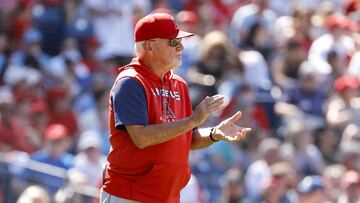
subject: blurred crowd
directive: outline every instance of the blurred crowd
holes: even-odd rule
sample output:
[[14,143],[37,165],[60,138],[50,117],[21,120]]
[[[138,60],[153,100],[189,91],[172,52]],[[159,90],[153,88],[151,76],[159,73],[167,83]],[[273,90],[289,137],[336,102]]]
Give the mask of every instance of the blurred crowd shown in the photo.
[[[298,203],[320,203],[324,202],[341,203],[360,203],[360,0],[0,0],[0,202],[32,202],[40,199],[44,202],[92,202],[94,194],[78,197],[76,188],[83,186],[100,187],[102,170],[109,149],[108,108],[109,91],[117,73],[117,68],[129,62],[134,55],[133,28],[138,19],[151,12],[166,12],[172,14],[183,30],[195,33],[194,37],[182,39],[184,49],[182,66],[174,70],[187,81],[194,108],[206,95],[223,94],[227,98],[224,108],[208,121],[205,126],[214,124],[231,115],[238,110],[242,111],[241,126],[253,128],[253,134],[240,143],[218,142],[207,149],[191,152],[190,161],[193,175],[189,183],[182,192],[181,202],[188,203]],[[80,190],[85,194],[90,190]]]

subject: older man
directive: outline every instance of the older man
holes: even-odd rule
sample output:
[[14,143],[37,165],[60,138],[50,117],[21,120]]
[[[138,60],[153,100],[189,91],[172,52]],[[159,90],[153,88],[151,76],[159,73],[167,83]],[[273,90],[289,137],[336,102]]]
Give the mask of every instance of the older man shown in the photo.
[[136,56],[131,63],[119,69],[119,74],[112,88],[109,101],[110,121],[110,136],[111,148],[108,158],[109,164],[106,169],[101,195],[101,202],[179,202],[181,189],[186,185],[190,177],[190,170],[188,161],[190,149],[200,149],[208,146],[220,140],[229,141],[238,141],[243,139],[252,129],[239,127],[235,123],[241,116],[240,112],[225,120],[215,127],[207,128],[196,128],[206,121],[211,114],[220,109],[224,101],[224,97],[220,95],[206,97],[193,112],[191,106],[188,89],[186,82],[171,71],[180,65],[183,49],[181,39],[194,34],[179,30],[173,17],[164,13],[152,13],[139,20],[135,28]]

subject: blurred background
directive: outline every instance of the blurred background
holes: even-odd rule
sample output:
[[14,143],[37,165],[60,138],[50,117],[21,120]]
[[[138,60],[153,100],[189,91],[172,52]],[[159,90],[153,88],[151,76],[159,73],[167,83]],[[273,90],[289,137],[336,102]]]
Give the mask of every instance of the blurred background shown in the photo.
[[8,203],[17,202],[97,202],[103,166],[109,149],[108,108],[108,93],[120,67],[129,62],[134,55],[133,32],[136,21],[150,12],[166,12],[172,14],[182,29],[195,33],[194,37],[183,39],[184,50],[182,66],[174,70],[187,81],[194,108],[205,96],[219,93],[226,96],[226,104],[223,110],[209,120],[204,126],[214,125],[239,110],[243,112],[239,125],[253,128],[251,136],[238,143],[219,142],[204,150],[192,151],[190,160],[193,176],[181,195],[181,203],[231,203],[248,202],[291,203],[295,202],[318,203],[326,202],[341,203],[360,203],[360,0],[108,0],[0,0],[0,202]]

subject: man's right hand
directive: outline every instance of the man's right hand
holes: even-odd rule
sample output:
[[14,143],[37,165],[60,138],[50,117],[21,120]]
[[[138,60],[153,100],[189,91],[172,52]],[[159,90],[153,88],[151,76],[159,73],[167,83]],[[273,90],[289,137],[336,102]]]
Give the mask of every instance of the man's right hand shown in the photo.
[[[141,125],[127,125],[125,126],[132,140],[137,148],[142,149],[154,145],[162,143],[175,138],[180,135],[187,132],[200,125],[204,123],[209,116],[214,112],[222,108],[220,107],[224,102],[224,96],[220,95],[215,95],[211,97],[206,97],[196,108],[192,116],[172,122],[162,123],[163,124]],[[209,140],[208,137],[204,139]]]
[[192,115],[191,119],[196,123],[196,126],[199,126],[205,122],[211,114],[222,108],[222,104],[224,103],[224,96],[220,94],[209,97],[207,96],[196,108]]

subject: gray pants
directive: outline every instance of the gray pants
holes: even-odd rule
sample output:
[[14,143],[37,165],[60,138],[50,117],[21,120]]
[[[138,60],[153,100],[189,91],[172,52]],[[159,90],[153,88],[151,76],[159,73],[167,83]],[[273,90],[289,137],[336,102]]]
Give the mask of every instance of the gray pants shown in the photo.
[[117,197],[106,192],[101,189],[100,196],[100,203],[141,203],[136,201],[130,200],[129,200]]

